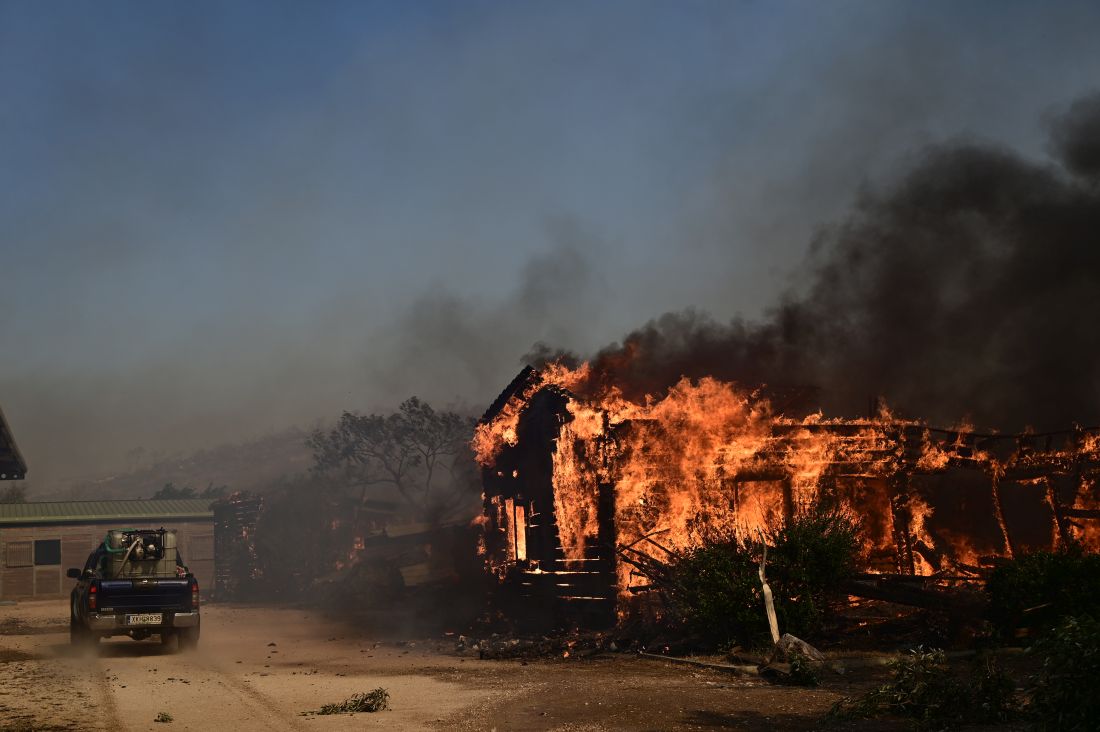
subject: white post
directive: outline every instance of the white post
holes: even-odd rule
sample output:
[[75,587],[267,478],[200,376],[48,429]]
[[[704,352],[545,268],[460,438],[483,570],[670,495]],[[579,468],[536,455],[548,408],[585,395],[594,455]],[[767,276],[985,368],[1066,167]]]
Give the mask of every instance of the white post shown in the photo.
[[773,640],[773,644],[777,644],[780,639],[777,618],[775,610],[772,591],[766,581],[765,574],[765,570],[767,551],[767,544],[762,529],[757,528],[759,533],[763,547],[763,551],[759,567],[759,578],[762,584],[762,591],[764,596],[765,606],[771,634]]

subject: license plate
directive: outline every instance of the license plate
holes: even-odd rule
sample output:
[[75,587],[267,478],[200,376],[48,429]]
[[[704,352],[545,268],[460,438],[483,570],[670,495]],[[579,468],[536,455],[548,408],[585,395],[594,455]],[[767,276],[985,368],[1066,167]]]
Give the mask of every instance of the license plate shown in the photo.
[[160,625],[163,621],[163,615],[159,613],[149,613],[145,614],[132,614],[126,616],[126,623],[128,626],[139,625]]

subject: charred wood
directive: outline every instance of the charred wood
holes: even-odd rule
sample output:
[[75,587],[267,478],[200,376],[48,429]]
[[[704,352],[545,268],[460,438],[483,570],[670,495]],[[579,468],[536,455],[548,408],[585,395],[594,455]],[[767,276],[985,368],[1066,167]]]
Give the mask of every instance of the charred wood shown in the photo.
[[986,602],[984,596],[978,593],[964,590],[949,591],[925,586],[921,583],[893,580],[885,577],[872,579],[865,577],[848,580],[842,588],[846,593],[859,597],[879,600],[923,609],[949,611],[978,616],[984,609]]

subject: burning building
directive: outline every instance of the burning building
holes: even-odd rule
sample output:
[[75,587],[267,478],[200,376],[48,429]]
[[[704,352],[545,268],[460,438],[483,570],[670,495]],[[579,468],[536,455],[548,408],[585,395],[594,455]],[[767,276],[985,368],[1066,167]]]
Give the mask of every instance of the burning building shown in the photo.
[[997,559],[1078,540],[1095,549],[1100,543],[1100,431],[1079,429],[1041,434],[981,434],[967,428],[937,429],[920,421],[898,419],[884,409],[863,419],[825,419],[819,412],[792,416],[777,412],[768,394],[712,379],[680,380],[661,398],[627,399],[616,387],[593,388],[586,364],[574,369],[551,365],[540,371],[525,368],[494,401],[478,425],[473,445],[483,472],[485,549],[489,567],[530,597],[553,600],[556,616],[589,622],[612,621],[622,599],[646,590],[647,579],[634,568],[643,553],[668,554],[693,546],[713,532],[746,534],[823,499],[834,501],[861,521],[864,569],[870,573],[948,578],[979,577]]
[[0,481],[13,480],[22,480],[26,477],[27,466],[15,442],[14,437],[1,409],[0,412]]

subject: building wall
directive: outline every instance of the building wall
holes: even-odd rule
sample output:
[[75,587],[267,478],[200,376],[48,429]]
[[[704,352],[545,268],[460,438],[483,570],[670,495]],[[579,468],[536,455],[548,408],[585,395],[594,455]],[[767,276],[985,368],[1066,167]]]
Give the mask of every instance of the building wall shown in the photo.
[[[66,577],[66,569],[73,567],[82,568],[88,556],[103,539],[107,530],[122,525],[119,521],[96,523],[0,527],[0,599],[23,599],[61,597],[69,593],[75,581]],[[213,518],[175,522],[148,520],[140,522],[141,527],[161,527],[176,530],[178,547],[184,562],[196,577],[204,597],[208,597],[213,585],[214,565]],[[52,552],[58,545],[51,542],[59,542],[60,557]],[[133,521],[122,521],[127,525],[135,525]]]

